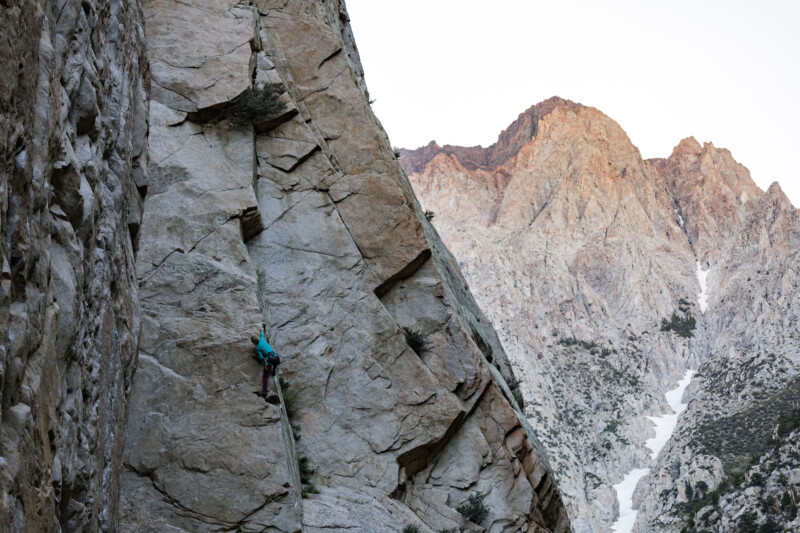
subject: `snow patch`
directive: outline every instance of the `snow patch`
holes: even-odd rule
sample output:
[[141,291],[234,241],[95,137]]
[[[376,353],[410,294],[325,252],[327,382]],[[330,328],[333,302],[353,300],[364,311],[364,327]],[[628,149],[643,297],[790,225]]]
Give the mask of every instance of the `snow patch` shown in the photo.
[[[646,440],[645,444],[651,451],[651,457],[654,461],[669,440],[677,425],[678,417],[686,408],[688,404],[682,402],[682,398],[695,373],[693,370],[687,370],[676,388],[665,393],[665,397],[673,413],[655,417],[648,417],[655,425],[656,437]],[[619,503],[619,516],[612,526],[612,533],[632,533],[638,511],[633,509],[633,495],[639,481],[650,472],[649,468],[631,470],[619,484],[613,486],[616,492]]]
[[654,461],[658,455],[670,438],[676,427],[679,415],[685,410],[688,404],[682,403],[682,397],[692,378],[695,372],[692,370],[687,370],[683,378],[678,383],[678,387],[665,393],[665,397],[670,407],[673,411],[673,414],[665,414],[658,417],[647,417],[654,423],[656,436],[646,440],[645,446],[651,450],[651,457]]
[[698,294],[698,300],[701,311],[703,314],[707,310],[708,304],[708,285],[707,281],[709,270],[703,270],[699,261],[696,262],[696,271],[701,290]]
[[617,494],[617,498],[619,501],[619,517],[616,522],[612,525],[612,532],[617,533],[629,533],[632,531],[638,511],[633,509],[633,495],[638,483],[650,470],[646,468],[644,469],[634,469],[627,474],[619,484],[613,486]]
[[685,222],[683,218],[676,208],[675,210],[674,209],[675,213],[677,216],[677,221],[678,223],[681,228],[685,228]]

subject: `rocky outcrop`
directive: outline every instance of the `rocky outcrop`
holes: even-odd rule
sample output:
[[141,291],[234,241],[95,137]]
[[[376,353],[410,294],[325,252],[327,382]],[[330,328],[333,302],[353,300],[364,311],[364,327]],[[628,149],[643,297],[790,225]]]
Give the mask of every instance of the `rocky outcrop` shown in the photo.
[[67,0],[62,2],[6,1],[0,14],[0,153],[0,234],[0,331],[6,333],[0,345],[0,531],[116,531],[125,404],[133,369],[140,321],[134,263],[143,197],[147,189],[147,67],[138,1]]
[[[743,452],[719,449],[719,442],[740,442],[742,426],[763,446],[788,409],[797,364],[792,322],[795,312],[797,214],[775,184],[764,194],[726,150],[684,139],[668,159],[644,161],[618,125],[594,109],[554,98],[525,112],[491,148],[438,147],[435,143],[414,151],[401,151],[403,164],[425,209],[462,267],[479,301],[492,319],[521,379],[528,417],[551,457],[576,531],[607,531],[618,510],[611,486],[619,482],[625,472],[651,464],[643,442],[654,434],[645,416],[671,412],[662,398],[687,367],[700,368],[689,395],[694,397],[672,441],[664,450],[636,494],[639,529],[677,531],[688,523],[686,484],[707,489],[693,492],[696,501],[742,470]],[[758,524],[768,519],[744,484],[733,486],[723,496],[746,507],[716,513],[719,532],[736,520],[731,513],[755,510]],[[768,465],[775,480],[795,467],[760,454],[751,460]],[[709,273],[708,308],[699,300],[698,266]],[[493,161],[489,156],[503,145],[513,152]],[[502,140],[510,133],[524,141],[517,144]],[[533,112],[547,105],[547,115]]]
[[752,180],[747,169],[735,161],[728,150],[716,148],[709,142],[702,146],[692,137],[681,141],[668,159],[647,160],[665,183],[674,201],[676,212],[701,263],[717,262],[718,256],[741,223],[745,213],[747,200],[759,198],[763,193]]
[[[427,532],[453,528],[474,531],[567,531],[570,525],[552,475],[533,432],[517,408],[510,365],[492,327],[474,303],[454,261],[424,218],[377,119],[371,114],[344,3],[300,1],[179,4],[150,0],[143,2],[154,85],[151,105],[150,180],[137,267],[143,313],[139,360],[129,403],[121,531],[400,531],[408,524]],[[282,399],[274,405],[256,397],[261,371],[248,340],[264,322],[281,357]],[[242,95],[267,83],[281,84],[283,109],[249,124],[228,120]],[[474,493],[481,493],[489,514],[477,525],[455,510]]]

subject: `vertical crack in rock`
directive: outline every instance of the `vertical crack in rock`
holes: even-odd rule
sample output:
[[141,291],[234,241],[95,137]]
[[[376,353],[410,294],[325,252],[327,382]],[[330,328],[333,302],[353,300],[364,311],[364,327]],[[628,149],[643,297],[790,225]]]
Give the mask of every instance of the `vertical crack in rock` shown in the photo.
[[[244,242],[262,231],[262,218],[256,201],[255,180],[256,157],[254,125],[238,126],[211,114],[251,86],[251,45],[257,21],[253,10],[202,3],[191,5],[152,1],[144,3],[149,50],[158,68],[154,77],[194,101],[189,105],[165,92],[156,92],[151,103],[150,147],[154,159],[162,162],[151,171],[151,191],[140,232],[140,295],[144,316],[140,350],[149,356],[141,357],[131,392],[122,487],[121,531],[159,530],[214,531],[220,527],[257,532],[269,527],[281,531],[302,531],[299,490],[290,488],[296,476],[296,461],[286,440],[288,428],[281,407],[270,404],[253,394],[260,390],[261,366],[253,358],[250,336],[258,332],[264,319],[253,262]],[[220,49],[234,51],[224,57],[224,71],[216,72]],[[185,40],[199,44],[189,49],[171,44]],[[272,122],[277,123],[293,115],[288,111]],[[238,42],[246,43],[246,53],[239,53]],[[191,121],[181,119],[186,110]]]
[[[570,527],[555,486],[516,475],[510,463],[479,460],[466,475],[469,481],[447,478],[435,482],[421,472],[459,463],[445,450],[471,450],[476,442],[487,442],[497,456],[518,458],[504,443],[506,435],[523,422],[506,397],[513,397],[501,374],[482,355],[489,352],[506,375],[512,374],[495,334],[480,349],[473,338],[489,339],[490,326],[467,293],[453,261],[440,251],[436,261],[428,261],[441,246],[435,234],[426,235],[415,199],[367,105],[351,55],[342,53],[341,11],[323,2],[304,11],[292,4],[262,10],[261,40],[268,58],[287,88],[300,114],[258,138],[258,204],[266,228],[247,243],[258,277],[260,301],[267,310],[273,338],[283,360],[281,371],[295,397],[291,418],[300,435],[296,452],[316,468],[312,482],[320,492],[303,501],[303,522],[308,531],[339,529],[385,530],[385,517],[391,513],[400,524],[419,524],[435,529],[468,526],[455,509],[475,489],[490,493],[495,510],[490,521],[502,530],[516,531],[522,523],[562,532]],[[426,337],[427,348],[418,355],[407,346],[400,326],[418,328]],[[519,455],[547,471],[534,443]],[[397,487],[404,466],[415,471],[404,492]],[[526,431],[523,440],[530,442],[532,431]],[[435,501],[436,512],[425,511]]]

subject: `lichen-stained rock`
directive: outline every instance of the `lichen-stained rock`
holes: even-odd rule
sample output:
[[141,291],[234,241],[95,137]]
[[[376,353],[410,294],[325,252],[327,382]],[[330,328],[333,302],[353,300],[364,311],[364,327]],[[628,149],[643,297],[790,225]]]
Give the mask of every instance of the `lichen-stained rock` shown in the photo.
[[5,532],[52,531],[116,531],[124,415],[140,322],[134,266],[141,203],[147,187],[147,72],[139,1],[68,0],[59,2],[5,1],[0,15],[0,183],[0,373],[0,530]]

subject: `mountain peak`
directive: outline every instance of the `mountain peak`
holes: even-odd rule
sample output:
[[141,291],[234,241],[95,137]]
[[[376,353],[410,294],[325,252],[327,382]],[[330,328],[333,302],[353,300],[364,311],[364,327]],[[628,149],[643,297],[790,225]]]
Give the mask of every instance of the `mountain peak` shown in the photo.
[[769,187],[763,196],[765,200],[774,204],[779,205],[784,209],[791,211],[795,210],[793,205],[777,181],[774,181]]
[[681,140],[677,146],[673,150],[673,155],[680,154],[699,154],[702,150],[702,146],[692,135]]
[[520,148],[538,135],[538,127],[541,120],[555,110],[561,108],[566,108],[576,111],[587,108],[581,104],[557,96],[553,96],[532,106],[519,115],[516,120],[500,133],[496,142],[487,148],[480,146],[467,147],[448,145],[439,146],[434,140],[427,145],[413,150],[401,149],[401,165],[408,174],[420,172],[425,165],[440,153],[454,156],[466,169],[473,170],[483,167],[492,169],[497,168],[518,152]]

